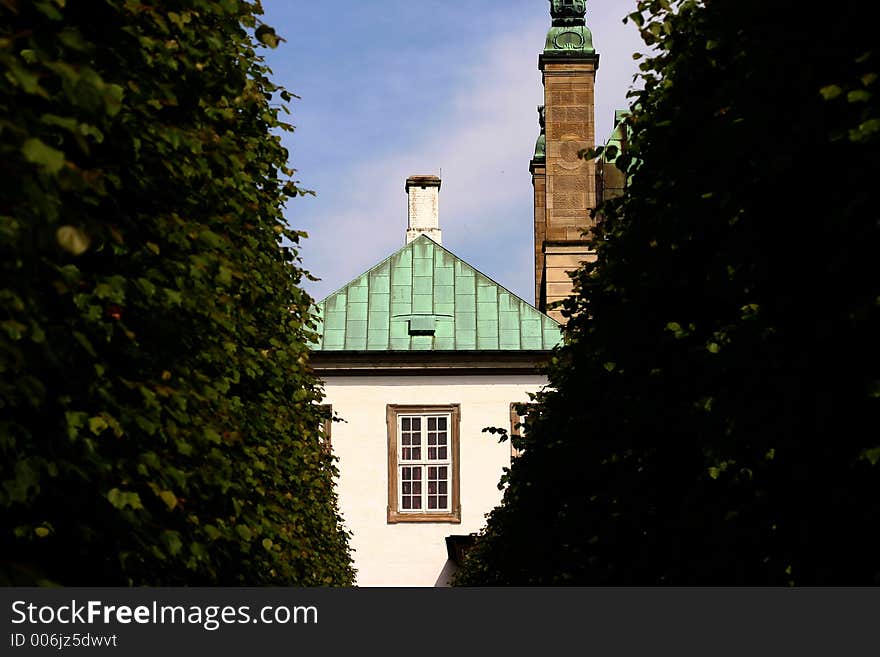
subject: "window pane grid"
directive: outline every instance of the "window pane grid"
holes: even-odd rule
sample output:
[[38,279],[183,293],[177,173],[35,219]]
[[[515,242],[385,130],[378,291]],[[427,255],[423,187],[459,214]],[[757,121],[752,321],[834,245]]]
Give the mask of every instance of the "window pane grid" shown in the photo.
[[399,466],[400,498],[400,510],[407,512],[446,512],[450,510],[451,467],[450,456],[449,415],[420,416],[399,416],[400,451],[399,456],[401,462],[407,464]]
[[446,466],[428,466],[427,487],[427,506],[428,510],[446,510],[448,506],[448,474],[449,468]]
[[410,466],[403,466],[401,469],[401,508],[404,510],[417,511],[422,509],[422,468],[418,466],[414,467]]

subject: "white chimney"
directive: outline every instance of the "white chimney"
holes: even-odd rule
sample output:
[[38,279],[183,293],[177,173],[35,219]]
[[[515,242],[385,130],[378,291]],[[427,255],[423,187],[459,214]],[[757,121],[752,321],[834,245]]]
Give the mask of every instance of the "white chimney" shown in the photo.
[[415,175],[407,178],[405,187],[408,198],[408,225],[406,235],[406,243],[410,242],[423,233],[438,244],[442,243],[441,232],[439,225],[439,194],[441,183],[440,177],[432,175]]

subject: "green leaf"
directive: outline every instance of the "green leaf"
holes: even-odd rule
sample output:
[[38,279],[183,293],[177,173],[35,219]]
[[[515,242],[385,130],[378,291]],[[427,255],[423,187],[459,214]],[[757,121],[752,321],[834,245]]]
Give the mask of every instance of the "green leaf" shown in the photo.
[[144,509],[138,493],[121,491],[119,488],[112,488],[106,495],[109,502],[116,508],[121,510],[129,507],[135,510]]
[[179,554],[183,546],[183,544],[179,533],[175,531],[164,531],[161,535],[161,539],[169,554],[172,556]]
[[5,333],[13,340],[20,340],[24,335],[27,328],[25,325],[15,320],[6,320],[1,322],[0,323],[0,327],[2,327]]
[[83,123],[78,126],[78,132],[83,136],[90,136],[94,139],[96,143],[102,143],[104,139],[104,133],[95,126]]
[[848,92],[847,97],[848,102],[852,103],[859,102],[867,102],[872,98],[872,94],[865,90],[859,89]]
[[68,27],[58,32],[57,37],[61,43],[74,50],[82,51],[86,51],[90,49],[90,44],[85,41],[79,29],[75,27]]
[[89,426],[89,429],[93,434],[98,435],[102,432],[109,427],[108,422],[102,417],[100,416],[90,417],[88,422]]
[[77,122],[75,118],[58,116],[53,114],[43,114],[40,119],[43,124],[61,127],[71,132],[75,132],[77,129]]
[[231,270],[226,267],[221,266],[218,273],[217,277],[217,281],[220,285],[227,286],[231,285],[232,281],[232,274]]
[[41,167],[46,172],[53,175],[58,173],[64,165],[65,158],[63,152],[47,145],[38,138],[29,138],[24,143],[21,150],[26,160]]
[[23,503],[31,497],[35,491],[39,491],[40,485],[40,479],[39,464],[32,459],[23,458],[16,461],[14,468],[14,474],[12,478],[2,482],[2,489],[8,496],[5,503],[9,501]]
[[[56,21],[62,20],[63,14],[48,0],[35,0],[33,4],[35,8],[46,16],[51,20]],[[64,2],[61,2],[57,5],[63,7]]]
[[857,129],[849,131],[850,140],[856,142],[865,140],[880,132],[880,119],[869,119],[869,120],[862,122]]
[[629,173],[631,168],[634,169],[636,164],[636,161],[633,156],[625,153],[618,155],[615,161],[615,166],[619,169],[625,173]]
[[56,240],[61,248],[75,256],[81,255],[90,248],[90,240],[87,234],[79,228],[69,225],[65,225],[58,228],[56,232]]
[[117,115],[122,108],[122,103],[124,96],[124,90],[121,86],[114,84],[109,84],[104,86],[103,100],[105,112],[112,117]]
[[626,18],[632,20],[638,27],[642,27],[645,21],[643,16],[641,12],[634,12],[627,15]]
[[175,306],[180,306],[183,301],[183,296],[181,292],[176,290],[168,289],[166,288],[164,291],[167,298],[168,304]]
[[255,34],[257,40],[271,48],[276,48],[279,44],[281,40],[275,32],[275,30],[269,26],[263,24],[256,29]]
[[753,304],[747,304],[741,307],[741,317],[744,319],[749,319],[753,318],[757,316],[760,310],[760,306],[757,304],[751,303]]
[[146,278],[140,277],[135,282],[137,286],[146,297],[149,298],[155,295],[156,291],[156,287],[153,282]]
[[158,497],[165,503],[169,511],[174,509],[178,503],[178,499],[176,495],[172,492],[167,490],[163,490],[158,493]]
[[79,430],[86,425],[88,418],[88,414],[81,412],[66,411],[65,414],[65,420],[67,427],[67,434],[69,438],[73,439],[77,437]]
[[214,444],[222,444],[222,438],[219,432],[213,427],[208,426],[204,428],[204,435],[207,441]]
[[860,460],[865,460],[869,462],[872,466],[876,466],[880,460],[880,447],[874,447],[872,448],[864,449],[859,456]]
[[593,148],[585,149],[578,151],[578,158],[586,160],[592,160],[602,155],[605,149],[604,145]]
[[85,335],[78,331],[73,331],[72,334],[74,338],[83,348],[90,356],[94,357],[98,356],[92,344]]
[[837,85],[828,85],[820,88],[819,92],[825,100],[830,100],[835,98],[841,95],[843,91],[841,87]]
[[9,71],[6,78],[23,89],[28,94],[46,95],[46,93],[39,84],[39,78],[36,74],[19,64],[18,62],[12,61],[7,64]]

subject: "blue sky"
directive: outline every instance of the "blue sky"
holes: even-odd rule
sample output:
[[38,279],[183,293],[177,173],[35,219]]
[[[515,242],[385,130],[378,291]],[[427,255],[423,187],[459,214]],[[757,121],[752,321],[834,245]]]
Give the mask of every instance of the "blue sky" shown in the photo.
[[[305,283],[306,290],[318,301],[403,246],[406,224],[405,177],[415,174],[442,174],[440,217],[444,246],[530,303],[534,303],[532,186],[528,167],[538,132],[536,106],[544,102],[537,60],[550,24],[548,0],[385,0],[318,2],[263,0],[264,18],[287,41],[266,54],[275,81],[302,98],[292,104],[289,120],[297,130],[284,138],[301,185],[317,195],[290,200],[285,214],[291,226],[309,233],[300,250],[304,266],[321,281]],[[645,49],[633,24],[622,25],[622,17],[635,9],[635,0],[593,0],[587,2],[587,19],[600,60],[596,93],[597,140],[604,141],[610,132],[614,109],[627,106],[626,95],[638,67],[631,54]]]

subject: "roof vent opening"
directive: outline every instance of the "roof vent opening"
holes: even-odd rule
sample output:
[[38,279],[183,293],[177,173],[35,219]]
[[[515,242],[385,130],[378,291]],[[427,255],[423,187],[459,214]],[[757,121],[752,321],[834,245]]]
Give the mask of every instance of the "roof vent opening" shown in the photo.
[[409,321],[409,335],[413,336],[420,335],[434,335],[436,328],[436,318],[433,316],[417,316],[411,318]]

